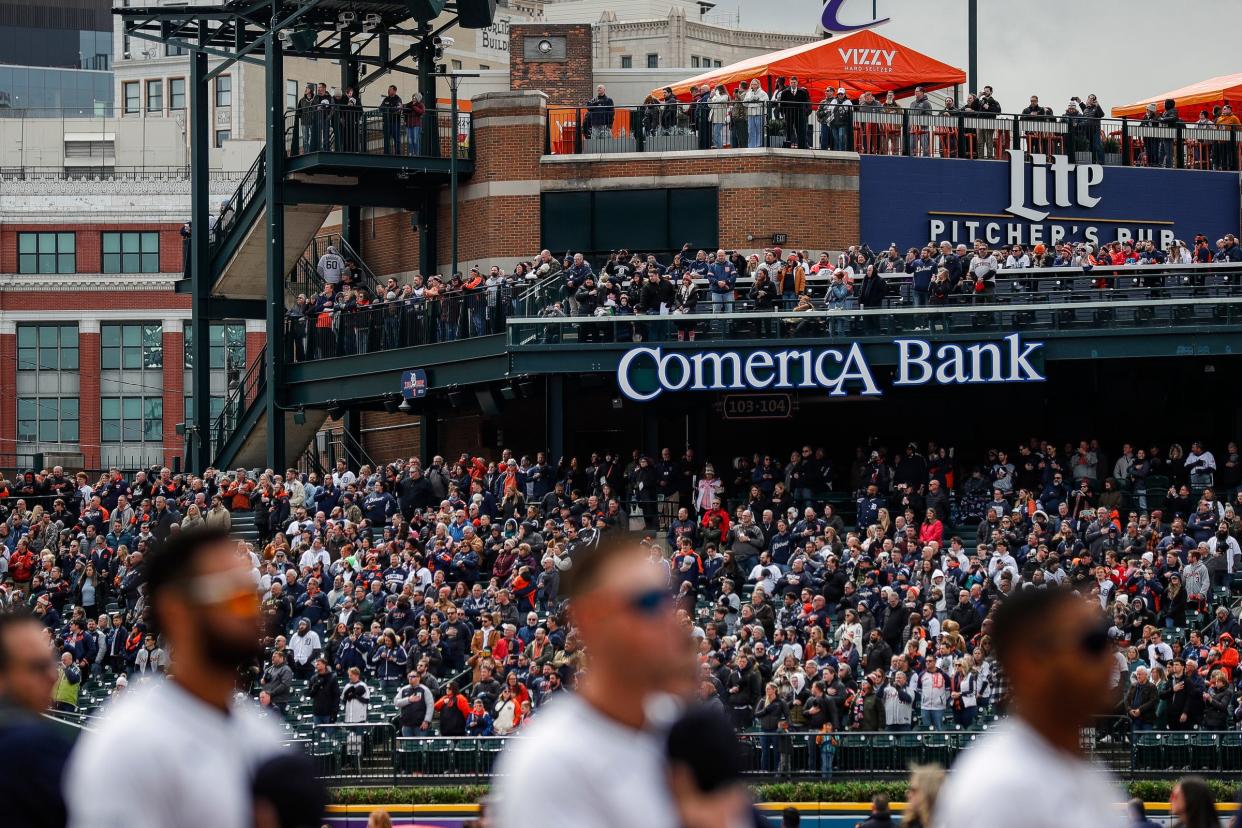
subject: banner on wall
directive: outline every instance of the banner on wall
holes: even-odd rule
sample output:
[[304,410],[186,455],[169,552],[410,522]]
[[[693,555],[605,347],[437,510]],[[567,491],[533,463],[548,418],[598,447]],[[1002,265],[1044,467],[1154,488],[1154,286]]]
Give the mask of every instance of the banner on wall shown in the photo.
[[1175,239],[1189,242],[1200,232],[1213,239],[1239,231],[1239,181],[1237,173],[1111,166],[1074,162],[1066,155],[1031,155],[1021,150],[1007,150],[1008,159],[996,161],[863,155],[860,160],[860,227],[862,240],[876,250],[894,243],[902,250],[931,241],[970,244],[981,238],[991,247],[1078,242],[1098,244],[1129,239],[1152,240],[1164,248]]

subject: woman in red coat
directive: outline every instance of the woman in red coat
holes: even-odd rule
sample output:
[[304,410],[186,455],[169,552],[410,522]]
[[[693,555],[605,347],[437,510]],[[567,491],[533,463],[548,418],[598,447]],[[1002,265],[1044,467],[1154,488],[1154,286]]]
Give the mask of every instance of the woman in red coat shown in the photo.
[[944,527],[937,514],[934,509],[929,508],[926,513],[926,517],[919,530],[919,537],[920,543],[925,544],[934,541],[938,544],[943,544]]

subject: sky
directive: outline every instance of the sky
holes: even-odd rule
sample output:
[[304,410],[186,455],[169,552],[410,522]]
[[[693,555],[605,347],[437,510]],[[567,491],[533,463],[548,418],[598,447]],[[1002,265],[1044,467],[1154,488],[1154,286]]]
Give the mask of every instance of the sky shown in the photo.
[[[1237,33],[1242,30],[1242,0],[979,0],[979,84],[990,84],[1006,112],[1024,108],[1031,94],[1039,95],[1042,103],[1060,113],[1071,97],[1096,93],[1105,109],[1146,98],[1211,77],[1242,72],[1242,53],[1237,47]],[[963,70],[967,68],[967,0],[876,0],[879,16],[892,18],[875,31]],[[742,29],[809,32],[817,30],[823,0],[718,0],[712,15],[741,16]],[[840,17],[844,23],[863,22],[870,18],[872,0],[845,0]]]

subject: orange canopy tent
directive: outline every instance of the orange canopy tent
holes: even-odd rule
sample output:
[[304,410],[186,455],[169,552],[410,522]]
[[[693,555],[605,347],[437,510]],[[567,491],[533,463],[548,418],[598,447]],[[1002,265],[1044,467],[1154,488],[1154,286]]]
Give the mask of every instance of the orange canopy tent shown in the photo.
[[[844,87],[852,99],[864,92],[883,93],[894,91],[900,98],[912,94],[914,87],[922,85],[928,92],[966,82],[966,74],[961,70],[936,60],[869,30],[864,30],[848,36],[820,41],[752,58],[703,73],[671,86],[674,93],[680,100],[688,100],[691,86],[724,84],[730,91],[756,77],[771,94],[778,78],[798,77],[801,86],[808,88],[813,101],[818,102],[829,88]],[[652,93],[662,98],[662,87]]]
[[1137,118],[1143,115],[1147,105],[1153,103],[1162,111],[1165,100],[1171,98],[1175,101],[1180,118],[1184,121],[1197,121],[1201,110],[1206,109],[1211,112],[1213,106],[1229,103],[1234,106],[1236,115],[1236,104],[1242,100],[1242,73],[1212,78],[1138,102],[1129,105],[1114,107],[1111,114],[1115,117]]

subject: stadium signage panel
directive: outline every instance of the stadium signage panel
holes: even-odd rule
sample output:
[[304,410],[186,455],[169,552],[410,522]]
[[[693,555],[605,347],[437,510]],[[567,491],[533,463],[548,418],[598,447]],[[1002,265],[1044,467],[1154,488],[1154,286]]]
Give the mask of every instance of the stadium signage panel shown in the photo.
[[420,399],[426,396],[428,391],[428,381],[426,372],[422,369],[414,369],[403,372],[401,386],[402,394],[405,399]]
[[895,243],[900,250],[925,241],[972,245],[980,239],[991,248],[1085,242],[1098,245],[1114,241],[1151,240],[1164,249],[1177,238],[1188,242],[1199,232],[1215,238],[1239,231],[1239,190],[1236,173],[1098,165],[1087,152],[1047,155],[1010,149],[1004,161],[863,155],[860,160],[860,225],[862,240],[877,250]]
[[825,31],[838,34],[844,34],[875,27],[888,22],[891,18],[876,19],[858,24],[851,24],[840,21],[842,7],[846,4],[846,0],[826,0],[821,16],[821,24]]
[[[882,391],[859,342],[844,348],[689,352],[644,346],[631,349],[623,355],[617,369],[618,386],[625,397],[638,402],[650,402],[665,392],[694,391],[722,392],[824,390],[831,396],[882,396]],[[997,341],[964,345],[953,343],[938,344],[919,339],[894,339],[892,345],[897,349],[893,387],[913,386],[1041,382],[1047,380],[1030,360],[1044,343],[1024,342],[1017,332]]]

